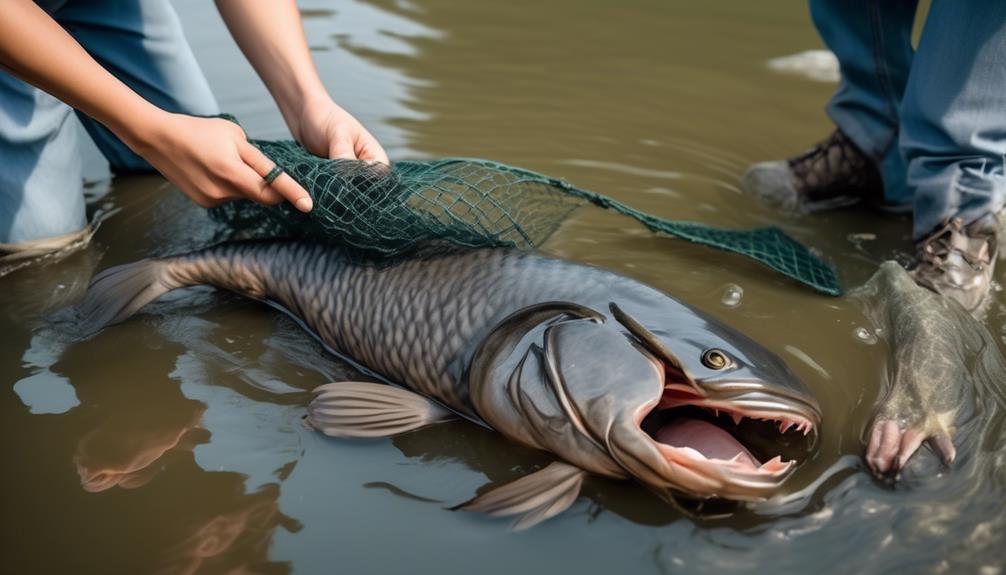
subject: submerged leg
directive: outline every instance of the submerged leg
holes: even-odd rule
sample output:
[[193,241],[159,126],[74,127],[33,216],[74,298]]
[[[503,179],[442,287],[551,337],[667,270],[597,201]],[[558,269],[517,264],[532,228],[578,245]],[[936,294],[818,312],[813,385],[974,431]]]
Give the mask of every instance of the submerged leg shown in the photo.
[[0,70],[0,186],[0,256],[38,248],[40,243],[52,239],[64,238],[51,244],[51,248],[56,249],[85,231],[86,223],[82,168],[79,146],[79,131],[70,108],[55,98]]
[[971,311],[979,309],[990,288],[1002,226],[995,214],[1003,209],[1006,198],[1006,71],[1006,2],[959,1],[934,2],[922,35],[905,96],[902,112],[901,149],[908,163],[907,180],[914,193],[913,235],[917,245],[919,263],[916,280],[958,301]]
[[870,1],[853,4],[839,0],[811,0],[812,17],[822,39],[840,61],[842,79],[826,110],[838,129],[830,137],[803,153],[785,160],[755,164],[744,176],[743,189],[787,210],[812,211],[840,207],[861,201],[891,207],[907,206],[910,198],[905,182],[905,166],[898,147],[900,105],[912,63],[911,33],[918,0]]

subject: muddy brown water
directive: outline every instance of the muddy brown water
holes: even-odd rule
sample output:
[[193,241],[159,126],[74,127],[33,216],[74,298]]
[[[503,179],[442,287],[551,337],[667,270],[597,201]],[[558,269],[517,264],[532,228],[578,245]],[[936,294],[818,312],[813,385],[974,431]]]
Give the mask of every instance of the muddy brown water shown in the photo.
[[[635,485],[593,480],[568,512],[529,532],[510,533],[506,522],[444,509],[472,496],[484,484],[505,482],[545,463],[547,458],[466,423],[443,424],[391,440],[348,442],[319,437],[299,424],[311,387],[357,376],[274,310],[203,288],[183,291],[151,306],[145,314],[86,341],[76,341],[42,317],[75,300],[95,270],[144,256],[190,249],[215,240],[205,216],[157,176],[111,178],[92,153],[89,190],[99,207],[115,210],[88,249],[60,261],[26,268],[0,278],[0,371],[5,379],[0,405],[4,462],[0,572],[520,573],[793,572],[1000,572],[1005,563],[1003,454],[975,447],[947,471],[924,455],[897,487],[871,479],[861,462],[862,433],[887,368],[885,343],[847,299],[819,296],[740,258],[649,234],[628,219],[583,207],[543,249],[547,253],[605,267],[646,281],[733,324],[781,355],[819,398],[825,417],[819,443],[777,502],[686,516]],[[771,71],[766,61],[820,46],[802,2],[525,1],[503,2],[347,0],[337,3],[303,3],[309,38],[322,75],[339,101],[366,122],[395,158],[459,155],[491,158],[559,176],[663,216],[741,227],[776,223],[835,262],[847,288],[862,283],[881,261],[907,252],[909,221],[857,210],[804,218],[783,217],[738,193],[738,177],[749,162],[786,156],[831,130],[821,108],[835,85]],[[255,138],[285,137],[282,120],[207,3],[185,0],[175,4],[223,109],[236,114]],[[1001,338],[1004,309],[997,301],[988,325]]]

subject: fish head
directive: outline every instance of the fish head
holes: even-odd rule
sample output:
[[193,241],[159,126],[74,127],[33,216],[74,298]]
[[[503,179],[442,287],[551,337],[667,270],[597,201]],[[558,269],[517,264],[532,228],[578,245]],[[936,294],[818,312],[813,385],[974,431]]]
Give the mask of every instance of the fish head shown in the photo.
[[784,459],[782,452],[809,451],[821,422],[821,410],[810,392],[778,356],[740,332],[696,310],[680,304],[678,309],[646,309],[628,304],[610,303],[610,315],[633,344],[654,363],[661,374],[659,388],[646,384],[646,393],[620,391],[624,387],[642,387],[637,382],[616,382],[614,419],[602,424],[609,427],[605,441],[610,454],[631,474],[654,487],[702,498],[715,497],[737,500],[762,500],[777,492],[796,467],[796,458]]
[[671,310],[611,303],[607,315],[584,308],[575,313],[546,309],[527,312],[488,339],[473,363],[472,400],[479,414],[494,428],[519,441],[549,451],[582,468],[612,477],[633,477],[660,492],[680,493],[699,498],[762,500],[775,493],[796,468],[796,459],[783,460],[781,451],[807,451],[822,417],[816,401],[780,358],[750,338],[708,316],[674,301]]

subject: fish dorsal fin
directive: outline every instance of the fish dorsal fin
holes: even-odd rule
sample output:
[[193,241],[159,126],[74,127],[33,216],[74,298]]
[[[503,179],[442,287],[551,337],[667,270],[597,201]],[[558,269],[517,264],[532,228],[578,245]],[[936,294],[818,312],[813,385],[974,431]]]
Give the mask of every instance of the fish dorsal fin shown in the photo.
[[527,529],[560,513],[569,507],[578,497],[586,472],[579,468],[563,462],[556,461],[540,470],[478,496],[461,506],[462,510],[481,512],[494,516],[508,516],[521,515],[512,528],[519,530]]
[[384,384],[348,381],[328,383],[313,390],[316,395],[309,405],[305,423],[310,427],[330,436],[338,437],[367,438],[388,437],[417,429],[430,424],[454,418],[454,414],[445,408],[414,392]]

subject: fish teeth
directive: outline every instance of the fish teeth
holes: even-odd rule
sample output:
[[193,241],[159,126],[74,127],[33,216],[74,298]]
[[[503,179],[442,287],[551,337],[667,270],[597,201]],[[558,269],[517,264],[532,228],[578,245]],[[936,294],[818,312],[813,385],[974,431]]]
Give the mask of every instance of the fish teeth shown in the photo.
[[782,463],[781,456],[778,456],[778,455],[773,458],[768,461],[767,461],[760,466],[760,469],[763,469],[771,464],[777,464],[781,465]]
[[781,433],[784,434],[794,425],[794,422],[789,421],[785,419],[780,422],[779,428]]
[[735,425],[739,425],[739,424],[743,419],[745,417],[741,414],[736,412],[732,412],[731,415]]

